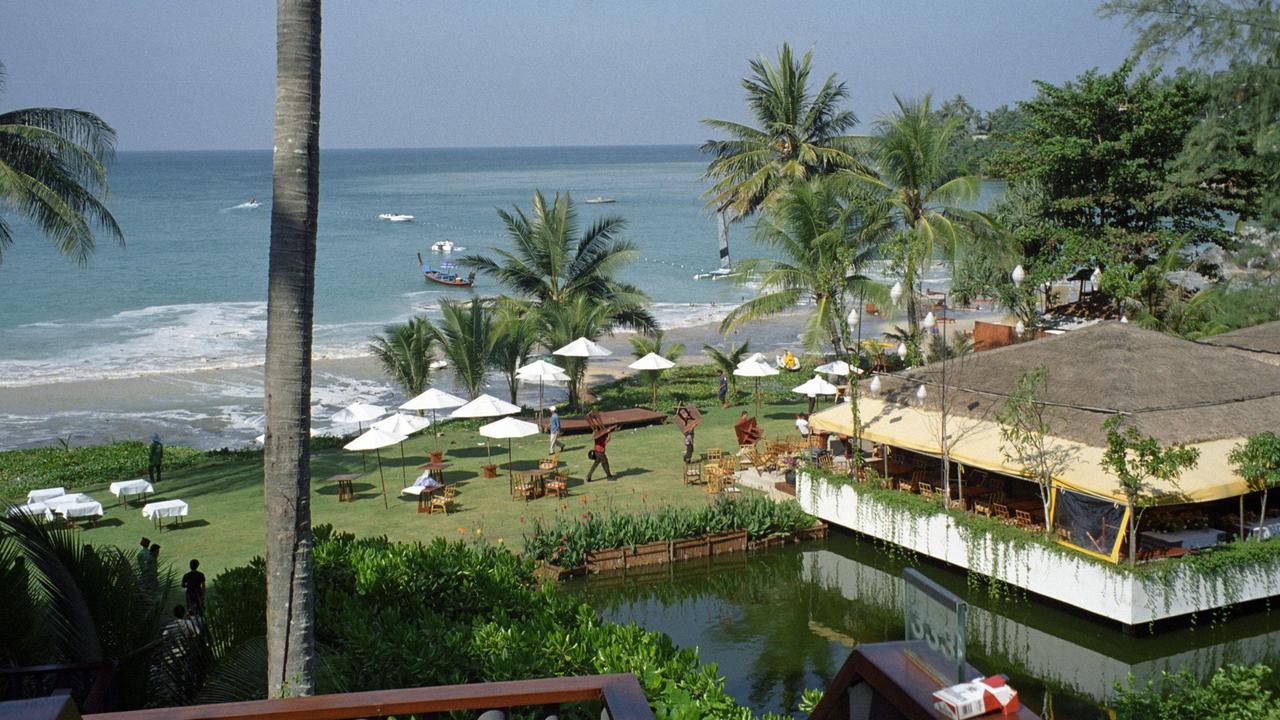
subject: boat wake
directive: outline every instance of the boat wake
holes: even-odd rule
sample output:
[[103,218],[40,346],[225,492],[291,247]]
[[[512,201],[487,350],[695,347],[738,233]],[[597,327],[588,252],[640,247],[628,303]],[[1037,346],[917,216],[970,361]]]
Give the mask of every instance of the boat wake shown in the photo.
[[252,198],[251,200],[222,210],[225,211],[255,209],[260,207],[261,203]]

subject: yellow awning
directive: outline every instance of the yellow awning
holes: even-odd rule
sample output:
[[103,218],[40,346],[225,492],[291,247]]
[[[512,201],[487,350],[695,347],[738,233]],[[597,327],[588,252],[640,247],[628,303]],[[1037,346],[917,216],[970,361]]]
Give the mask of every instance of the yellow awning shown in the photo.
[[[942,416],[939,412],[885,403],[882,399],[862,397],[859,401],[863,437],[875,442],[937,456],[941,455]],[[1177,484],[1154,482],[1158,504],[1204,502],[1237,496],[1249,492],[1248,484],[1234,472],[1226,456],[1243,438],[1217,440],[1191,445],[1201,451],[1197,466],[1182,475]],[[946,418],[951,459],[966,465],[1014,476],[1025,475],[1022,468],[1003,456],[999,424],[992,420],[976,419],[952,413]],[[1102,448],[1056,437],[1052,442],[1070,455],[1070,465],[1054,482],[1079,491],[1124,502],[1125,498],[1115,477],[1101,469]],[[811,415],[810,428],[845,436],[855,435],[850,404],[843,403]]]

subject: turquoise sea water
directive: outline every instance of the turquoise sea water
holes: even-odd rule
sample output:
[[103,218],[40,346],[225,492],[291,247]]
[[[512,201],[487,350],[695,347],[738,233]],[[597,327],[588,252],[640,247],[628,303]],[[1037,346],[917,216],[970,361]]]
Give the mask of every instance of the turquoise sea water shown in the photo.
[[[105,437],[87,430],[102,413],[161,416],[178,439],[204,445],[229,445],[223,431],[231,426],[236,441],[256,435],[260,402],[251,373],[220,378],[221,387],[208,386],[208,371],[250,370],[261,365],[265,333],[265,285],[269,234],[271,157],[268,151],[120,154],[110,171],[112,209],[126,236],[125,248],[103,243],[83,270],[57,256],[46,239],[21,224],[0,268],[0,422],[7,427],[0,448],[43,443],[72,431],[85,440]],[[753,292],[749,286],[691,280],[694,273],[717,265],[716,219],[702,208],[704,158],[692,146],[403,150],[334,150],[322,152],[317,265],[315,355],[319,359],[363,356],[368,337],[387,323],[434,311],[443,296],[465,297],[468,292],[428,286],[419,275],[415,253],[440,261],[428,251],[434,241],[448,239],[474,253],[508,245],[494,208],[529,207],[532,191],[572,193],[584,225],[606,212],[626,218],[625,238],[637,244],[642,258],[622,274],[648,292],[659,320],[671,327],[714,321]],[[109,394],[96,404],[64,398],[45,408],[28,392],[4,404],[4,389],[46,387],[56,396],[58,385],[80,381],[133,379],[125,405]],[[327,406],[376,395],[387,388],[320,377],[316,401]],[[760,254],[748,241],[749,228],[733,227],[731,248],[735,257]],[[146,405],[137,397],[160,392],[139,382],[153,377],[173,399]],[[378,219],[381,213],[414,214],[414,222],[393,223]],[[502,291],[491,279],[480,279],[475,292],[492,295]],[[189,402],[173,386],[194,372]],[[596,195],[615,198],[615,204],[591,205],[580,202]],[[986,187],[981,205],[1000,188]],[[252,197],[260,202],[256,209],[241,206]]]

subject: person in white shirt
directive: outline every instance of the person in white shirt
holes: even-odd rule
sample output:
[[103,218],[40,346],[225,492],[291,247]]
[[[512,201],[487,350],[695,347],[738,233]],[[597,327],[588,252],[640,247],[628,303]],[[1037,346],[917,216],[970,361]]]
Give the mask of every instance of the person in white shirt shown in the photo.
[[802,415],[797,415],[795,424],[802,438],[808,438],[810,434],[810,428],[808,420]]

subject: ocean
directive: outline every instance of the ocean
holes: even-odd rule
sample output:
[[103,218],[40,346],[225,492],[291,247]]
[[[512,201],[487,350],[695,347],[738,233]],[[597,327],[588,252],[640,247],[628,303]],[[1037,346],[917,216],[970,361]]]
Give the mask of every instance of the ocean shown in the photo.
[[[20,222],[0,269],[0,449],[50,444],[60,437],[77,444],[163,433],[168,442],[206,447],[241,446],[262,430],[261,367],[265,339],[266,269],[269,240],[271,157],[269,150],[233,152],[121,152],[110,169],[110,207],[125,233],[125,247],[102,243],[85,269],[57,256],[48,240]],[[315,426],[325,430],[329,413],[356,399],[393,403],[399,396],[366,358],[368,338],[387,324],[418,314],[434,315],[442,297],[467,298],[469,291],[429,287],[418,272],[416,253],[437,262],[447,257],[429,252],[434,241],[455,242],[455,255],[509,247],[495,208],[529,207],[533,190],[573,195],[583,227],[604,213],[621,215],[628,222],[623,237],[636,244],[642,257],[620,274],[649,293],[659,321],[672,328],[708,325],[753,293],[750,286],[692,279],[693,274],[717,265],[716,217],[703,208],[705,158],[692,146],[365,150],[322,151],[315,304]],[[733,257],[759,255],[746,226],[730,230]],[[503,291],[492,279],[479,278],[474,292],[490,296]],[[413,214],[413,222],[393,223],[377,217],[384,213]],[[1002,188],[988,183],[978,204],[984,207]],[[612,197],[617,203],[593,205],[581,202],[595,196]]]

